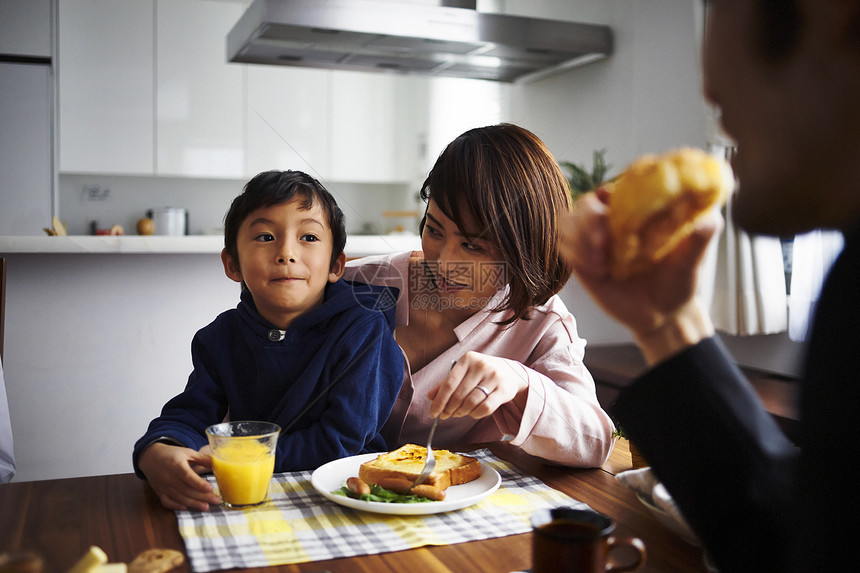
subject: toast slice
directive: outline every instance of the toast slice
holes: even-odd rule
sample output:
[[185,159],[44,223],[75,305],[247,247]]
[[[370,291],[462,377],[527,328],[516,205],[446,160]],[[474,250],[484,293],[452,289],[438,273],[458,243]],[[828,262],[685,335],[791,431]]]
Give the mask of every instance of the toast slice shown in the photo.
[[[375,484],[382,478],[399,478],[414,481],[419,475],[424,465],[426,457],[426,447],[413,444],[407,444],[391,452],[380,454],[377,458],[361,464],[358,476],[367,483]],[[459,485],[475,480],[481,476],[481,466],[478,459],[444,450],[434,450],[436,461],[435,469],[424,483],[444,490],[453,485]]]

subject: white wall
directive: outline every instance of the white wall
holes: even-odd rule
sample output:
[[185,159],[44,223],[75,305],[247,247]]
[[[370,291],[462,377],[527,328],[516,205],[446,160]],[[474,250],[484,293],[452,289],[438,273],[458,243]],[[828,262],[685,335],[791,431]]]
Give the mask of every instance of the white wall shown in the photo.
[[[503,5],[507,12],[539,17],[554,17],[607,24],[612,27],[615,38],[615,52],[610,58],[529,84],[512,86],[509,121],[528,127],[543,139],[558,159],[591,166],[593,150],[607,149],[606,159],[613,165],[609,175],[615,175],[639,154],[663,151],[684,145],[704,147],[706,140],[705,106],[700,87],[699,47],[696,32],[696,3],[688,0],[578,0],[538,0],[527,2],[510,0]],[[576,317],[580,334],[591,344],[631,342],[629,333],[599,309],[573,279],[562,292],[562,297]]]
[[[615,53],[608,59],[530,84],[511,86],[508,121],[523,125],[539,135],[559,159],[591,166],[593,149],[606,149],[608,161],[614,166],[609,175],[614,175],[642,153],[660,152],[686,145],[704,147],[707,141],[706,105],[701,88],[700,44],[702,7],[698,1],[680,0],[497,0],[500,11],[538,17],[553,17],[611,25],[615,36]],[[790,376],[799,376],[803,346],[781,335],[743,337],[720,335],[737,362],[743,365]],[[591,344],[627,343],[633,341],[628,332],[596,306],[573,278],[560,295],[577,318],[579,333]]]
[[[592,0],[605,11],[603,23],[611,25],[615,38],[615,52],[610,58],[529,84],[515,84],[512,89],[509,120],[526,126],[540,136],[559,159],[590,165],[593,150],[606,148],[608,161],[614,165],[613,175],[641,153],[663,151],[683,145],[706,146],[705,102],[701,90],[700,54],[697,33],[696,3],[689,0]],[[560,18],[583,19],[588,3],[563,0],[544,0],[527,4],[532,7],[543,6],[543,14],[534,14],[546,17],[551,13]],[[524,3],[511,2],[509,6],[521,7]]]
[[238,286],[224,275],[219,255],[6,255],[8,261],[4,371],[13,431],[18,481],[131,472],[131,448],[169,398],[181,391],[191,370],[190,344],[193,334],[222,311],[234,307],[238,300]]

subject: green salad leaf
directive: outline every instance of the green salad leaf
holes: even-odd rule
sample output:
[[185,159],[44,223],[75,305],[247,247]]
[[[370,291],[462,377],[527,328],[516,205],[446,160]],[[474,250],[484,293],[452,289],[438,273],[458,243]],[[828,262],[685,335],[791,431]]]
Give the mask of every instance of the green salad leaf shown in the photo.
[[371,483],[370,488],[372,493],[357,495],[346,486],[332,492],[335,495],[340,495],[364,501],[369,501],[385,503],[418,503],[431,502],[435,501],[428,498],[411,494],[400,494]]

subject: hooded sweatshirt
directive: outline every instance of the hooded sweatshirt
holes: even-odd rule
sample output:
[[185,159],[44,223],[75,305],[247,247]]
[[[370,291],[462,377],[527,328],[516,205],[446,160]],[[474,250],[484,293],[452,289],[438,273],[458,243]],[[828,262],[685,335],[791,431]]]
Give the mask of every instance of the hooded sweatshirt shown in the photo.
[[195,334],[192,344],[193,370],[184,391],[169,401],[134,447],[133,462],[136,475],[145,478],[137,465],[141,452],[155,441],[163,440],[198,450],[208,443],[204,429],[226,420],[253,420],[277,423],[283,430],[277,444],[275,468],[277,472],[313,469],[329,461],[353,455],[388,450],[380,433],[401,387],[404,365],[402,353],[393,336],[394,306],[398,295],[397,288],[384,288],[341,280],[327,285],[323,303],[295,319],[283,332],[259,315],[250,292],[244,289],[237,308],[225,312]]

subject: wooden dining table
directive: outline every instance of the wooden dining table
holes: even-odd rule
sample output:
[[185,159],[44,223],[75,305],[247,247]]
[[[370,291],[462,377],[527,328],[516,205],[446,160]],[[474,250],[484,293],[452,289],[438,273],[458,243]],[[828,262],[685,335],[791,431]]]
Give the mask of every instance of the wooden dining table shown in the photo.
[[[153,548],[174,549],[184,553],[184,544],[179,532],[175,513],[162,506],[146,483],[130,473],[122,474],[0,484],[0,553],[33,553],[43,558],[45,572],[65,572],[94,545],[104,550],[111,562],[129,562],[142,551]],[[706,572],[701,549],[686,542],[660,523],[638,499],[634,492],[617,481],[613,475],[632,467],[626,440],[618,440],[608,461],[601,468],[575,469],[549,464],[512,447],[499,444],[487,445],[497,456],[508,461],[552,487],[612,518],[616,525],[615,535],[640,537],[647,549],[647,561],[641,572]],[[506,572],[526,570],[531,566],[532,533],[440,546],[427,546],[409,550],[304,563],[241,570],[251,572],[414,572]],[[171,571],[187,572],[192,570],[187,561]]]

